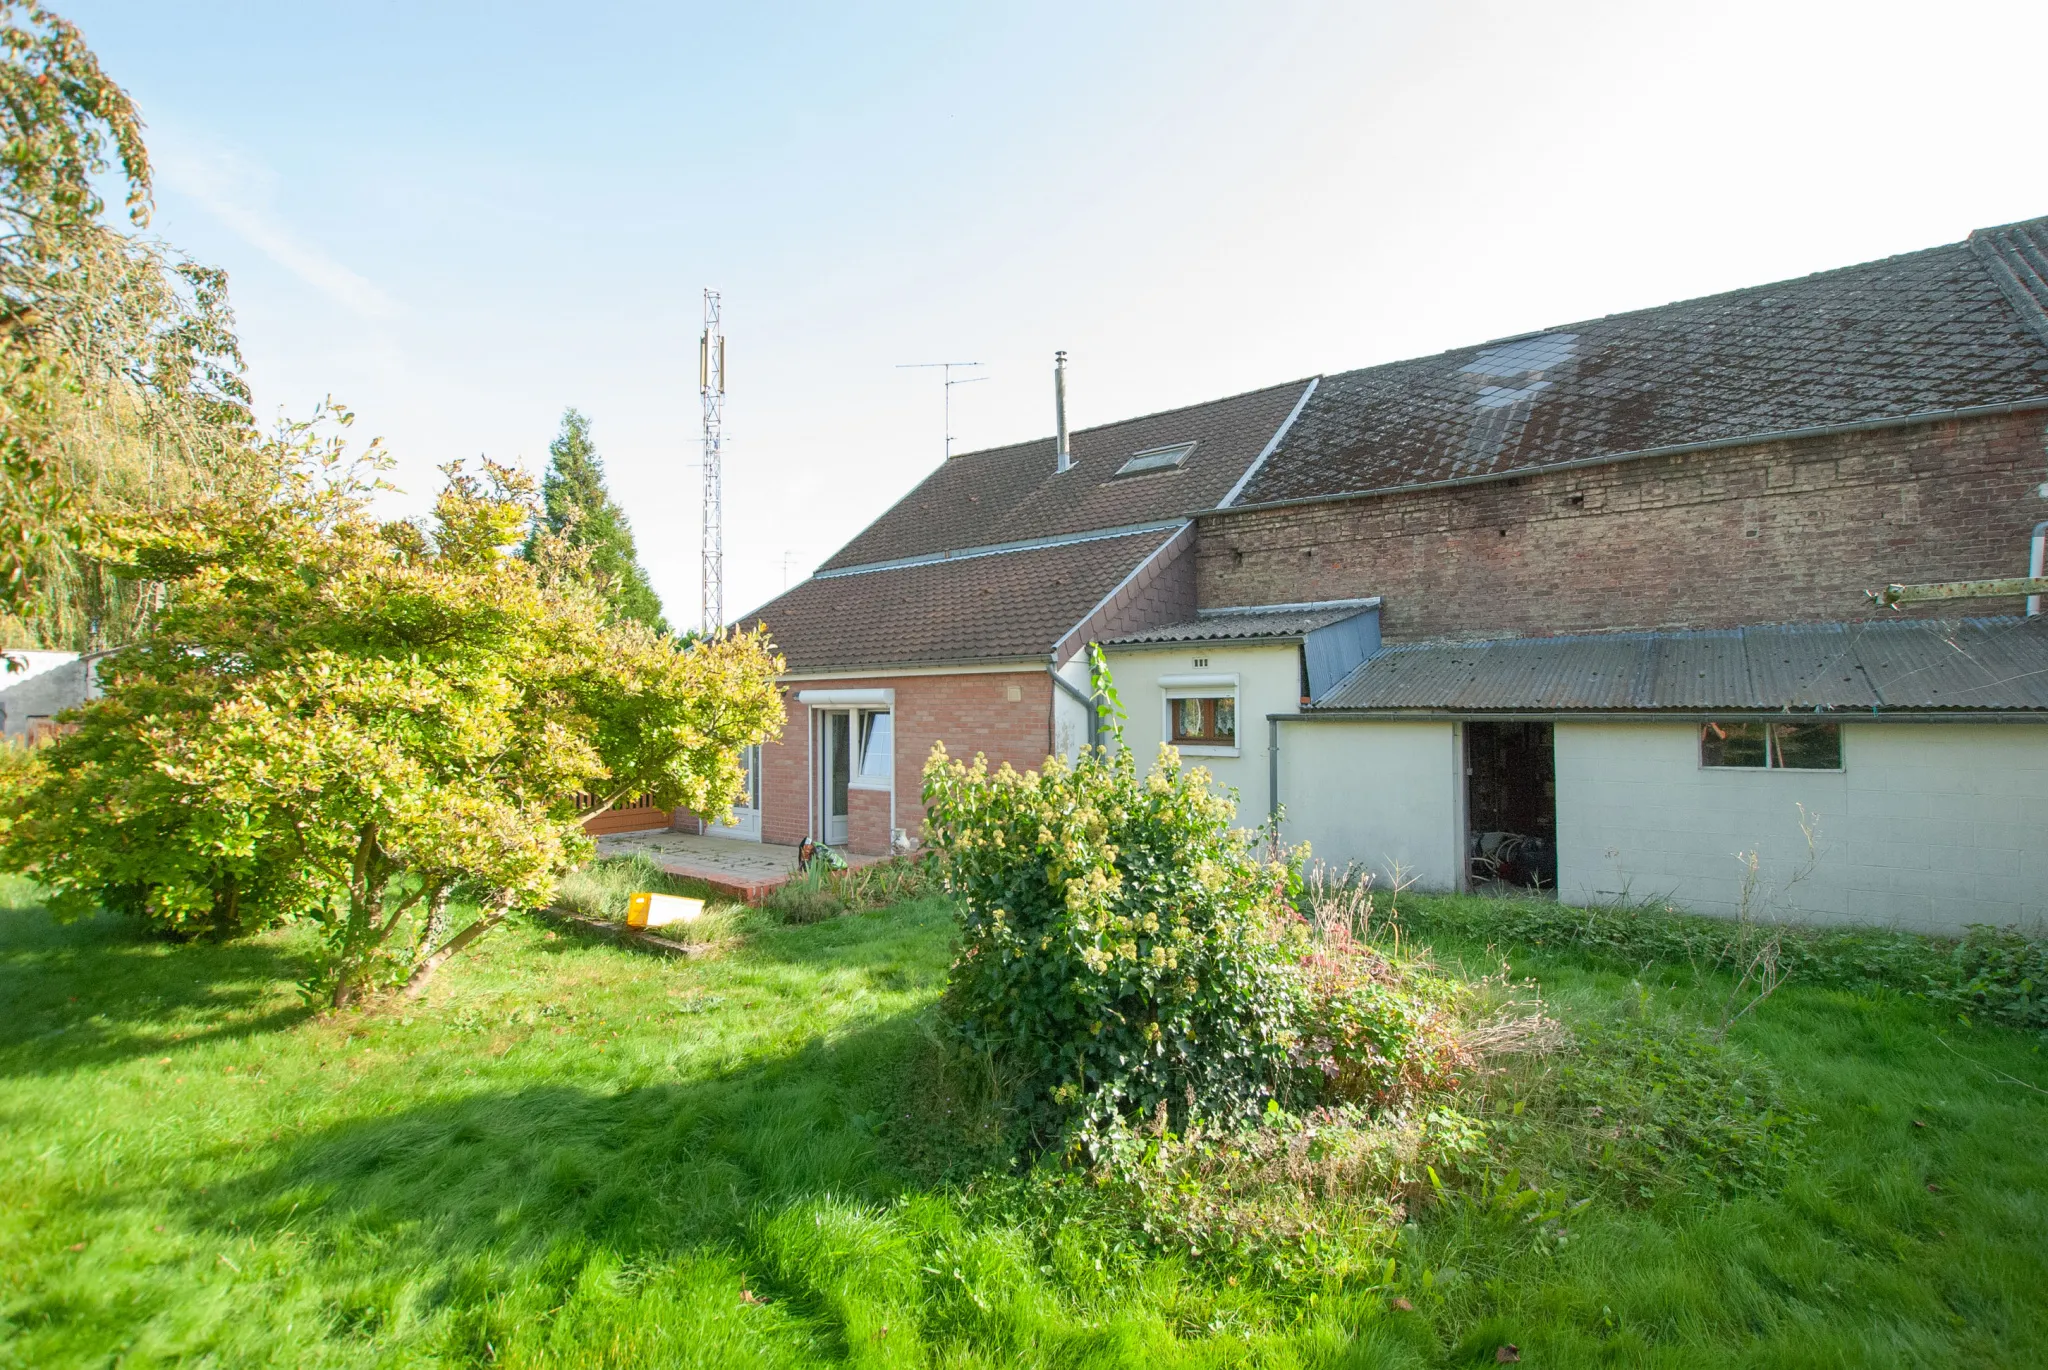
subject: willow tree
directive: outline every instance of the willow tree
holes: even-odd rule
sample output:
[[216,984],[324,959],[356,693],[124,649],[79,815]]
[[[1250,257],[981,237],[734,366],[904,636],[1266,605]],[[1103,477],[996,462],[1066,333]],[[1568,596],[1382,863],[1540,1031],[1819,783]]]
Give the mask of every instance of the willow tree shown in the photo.
[[[185,260],[139,233],[150,220],[151,180],[142,122],[127,94],[108,76],[75,27],[39,4],[0,0],[0,631],[53,645],[94,646],[126,640],[161,600],[161,587],[123,577],[84,550],[91,530],[106,519],[166,509],[250,478],[254,435],[223,273]],[[110,226],[97,184],[110,177],[124,188],[129,232]]]

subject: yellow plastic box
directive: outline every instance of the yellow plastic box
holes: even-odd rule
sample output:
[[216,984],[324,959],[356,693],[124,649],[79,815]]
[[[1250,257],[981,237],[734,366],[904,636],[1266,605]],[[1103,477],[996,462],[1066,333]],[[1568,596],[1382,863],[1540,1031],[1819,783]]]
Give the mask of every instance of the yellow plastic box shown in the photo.
[[629,899],[626,922],[628,927],[635,929],[655,928],[674,923],[685,923],[694,921],[703,915],[705,905],[703,899],[642,892],[632,894]]

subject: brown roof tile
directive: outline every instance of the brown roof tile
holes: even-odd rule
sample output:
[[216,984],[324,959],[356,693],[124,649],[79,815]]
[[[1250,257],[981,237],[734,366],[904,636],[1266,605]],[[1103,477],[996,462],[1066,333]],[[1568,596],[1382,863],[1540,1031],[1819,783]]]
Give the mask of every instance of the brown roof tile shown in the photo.
[[1175,533],[1157,531],[876,571],[812,577],[740,622],[764,622],[794,672],[951,664],[977,660],[1049,656],[1058,640]]
[[1977,234],[1982,241],[1949,245],[1782,282],[1561,327],[1537,334],[1327,377],[1237,504],[1334,495],[1457,479],[1677,445],[2009,402],[2048,395],[2048,342],[2018,310],[2030,298],[2023,270],[2048,243],[2038,221]]
[[[1162,520],[1213,506],[1225,497],[1293,411],[1308,383],[1296,381],[1221,400],[1074,432],[1069,439],[1076,465],[1068,473],[1056,473],[1053,438],[954,456],[827,561],[822,569],[830,570],[940,552]],[[1116,470],[1139,451],[1187,442],[1196,446],[1179,468],[1118,477]]]

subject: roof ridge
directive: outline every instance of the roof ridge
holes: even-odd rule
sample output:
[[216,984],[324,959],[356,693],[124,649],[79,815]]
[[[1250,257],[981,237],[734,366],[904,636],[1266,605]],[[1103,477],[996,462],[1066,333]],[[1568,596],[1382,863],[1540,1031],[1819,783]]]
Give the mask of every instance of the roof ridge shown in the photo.
[[[1567,321],[1427,353],[1398,357],[1362,366],[1323,372],[1323,378],[1333,380],[1377,369],[1442,359],[1611,321],[1652,314],[1673,308],[1762,293],[1808,281],[1969,246],[1977,236],[1975,232],[1969,238],[1822,269],[1758,284],[1742,286]],[[2048,224],[2048,217],[2003,227],[2014,228]]]
[[1970,249],[2025,324],[2044,344],[2048,344],[2048,218],[2039,218],[1973,231],[1968,240]]
[[[1146,421],[1210,407],[1270,392],[1308,384],[1319,379],[1319,374],[1256,387],[1213,399],[1172,406],[1087,427],[1071,429],[1069,439]],[[946,465],[970,457],[998,454],[1053,443],[1057,435],[1049,435],[958,453],[946,459]]]

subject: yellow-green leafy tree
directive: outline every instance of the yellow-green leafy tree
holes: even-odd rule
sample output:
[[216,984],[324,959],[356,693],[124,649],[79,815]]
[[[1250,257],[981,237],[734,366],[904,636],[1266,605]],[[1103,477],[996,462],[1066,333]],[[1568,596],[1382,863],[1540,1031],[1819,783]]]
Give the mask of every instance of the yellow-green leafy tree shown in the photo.
[[[317,919],[331,931],[331,999],[342,1006],[372,987],[402,983],[415,994],[442,964],[513,914],[545,903],[557,877],[591,855],[583,820],[629,797],[715,814],[728,810],[741,785],[739,750],[780,730],[779,660],[763,637],[740,633],[684,646],[610,613],[568,546],[544,542],[529,560],[515,554],[533,512],[530,479],[488,463],[479,477],[453,465],[430,520],[379,523],[366,502],[373,485],[335,439],[300,426],[269,448],[275,479],[267,495],[228,492],[120,524],[96,551],[130,575],[173,590],[134,645],[102,664],[105,696],[71,715],[74,728],[45,748],[8,793],[0,819],[0,863],[42,882],[59,914],[112,907],[184,935],[230,936],[291,919]],[[451,908],[475,910],[454,927]]]

